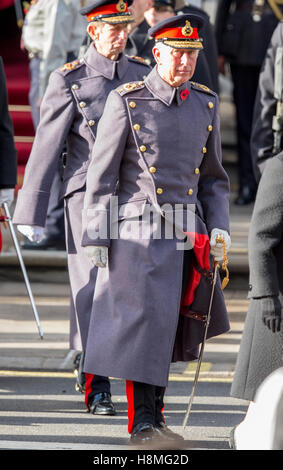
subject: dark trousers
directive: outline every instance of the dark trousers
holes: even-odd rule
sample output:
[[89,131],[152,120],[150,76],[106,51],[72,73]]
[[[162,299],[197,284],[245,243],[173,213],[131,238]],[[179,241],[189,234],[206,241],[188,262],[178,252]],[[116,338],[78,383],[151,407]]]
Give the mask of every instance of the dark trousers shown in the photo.
[[163,416],[164,402],[165,387],[160,387],[149,384],[126,380],[126,391],[128,403],[128,430],[130,434],[135,427],[135,426],[141,423],[149,423],[155,426],[165,421]]
[[108,378],[103,376],[95,375],[86,373],[85,376],[86,380],[85,389],[85,403],[88,409],[89,406],[92,402],[95,395],[101,393],[109,393],[110,395],[110,382]]
[[239,185],[241,190],[244,186],[248,186],[252,190],[256,190],[257,186],[253,170],[252,160],[250,148],[250,142],[253,118],[253,113],[260,71],[260,67],[256,66],[247,66],[231,64],[231,71],[234,88],[233,92],[236,111],[237,135],[238,167]]

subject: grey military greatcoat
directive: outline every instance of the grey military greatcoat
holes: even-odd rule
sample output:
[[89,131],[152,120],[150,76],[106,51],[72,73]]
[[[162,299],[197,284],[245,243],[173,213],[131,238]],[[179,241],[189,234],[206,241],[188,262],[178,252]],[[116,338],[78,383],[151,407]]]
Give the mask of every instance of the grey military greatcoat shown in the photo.
[[283,366],[282,350],[283,346],[283,330],[281,322],[281,332],[273,333],[263,324],[261,311],[260,298],[266,296],[278,296],[283,306],[283,274],[282,270],[283,250],[283,191],[282,187],[283,175],[283,152],[267,161],[258,189],[257,196],[252,217],[249,238],[249,253],[250,287],[249,295],[250,303],[246,319],[235,371],[231,392],[232,396],[248,400],[254,400],[255,394],[259,386],[268,375],[276,369]]
[[[162,386],[167,386],[169,365],[172,359],[179,360],[195,359],[198,355],[198,346],[201,341],[203,329],[199,322],[195,320],[179,329],[175,343],[181,305],[184,251],[175,248],[183,236],[193,234],[200,253],[206,251],[206,263],[202,266],[208,271],[209,233],[214,228],[229,230],[229,185],[227,176],[221,164],[221,154],[217,95],[207,88],[188,82],[176,90],[162,80],[155,67],[143,83],[129,84],[111,92],[100,122],[92,159],[88,172],[83,222],[83,245],[109,245],[109,265],[105,268],[99,268],[89,331],[85,361],[85,372],[112,376]],[[213,316],[210,327],[210,336],[226,332],[229,327],[223,296],[218,284]],[[208,281],[199,296],[196,292],[186,304],[193,304],[192,310],[206,313],[211,285]],[[180,229],[167,238],[165,220],[170,224],[173,216],[177,216],[176,203],[183,216],[172,223]],[[118,197],[118,236],[114,229],[116,220],[112,210],[113,195]],[[154,216],[160,215],[161,237],[154,235]],[[196,204],[199,216],[194,216],[193,209]],[[145,216],[152,210],[153,219]],[[107,230],[111,221],[111,231]]]
[[26,169],[23,187],[19,192],[13,219],[14,223],[44,226],[45,222],[51,186],[65,142],[67,146],[66,166],[64,172],[62,196],[65,200],[66,228],[66,238],[68,254],[68,262],[71,290],[71,319],[70,348],[84,350],[96,276],[96,270],[82,251],[80,244],[81,238],[81,216],[87,169],[92,148],[95,140],[98,122],[102,114],[108,93],[121,83],[141,79],[151,70],[148,66],[122,54],[118,61],[112,61],[99,54],[92,43],[81,61],[75,61],[53,72],[41,107],[41,118],[30,157]]

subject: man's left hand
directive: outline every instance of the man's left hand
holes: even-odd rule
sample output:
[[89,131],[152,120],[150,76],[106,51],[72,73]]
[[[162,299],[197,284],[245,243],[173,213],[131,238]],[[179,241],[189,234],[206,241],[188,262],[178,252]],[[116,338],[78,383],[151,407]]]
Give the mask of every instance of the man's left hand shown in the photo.
[[231,239],[227,231],[220,229],[214,228],[211,233],[210,241],[210,245],[211,249],[210,252],[213,257],[214,257],[215,261],[222,261],[224,258],[224,244],[216,242],[217,236],[219,236],[223,237],[225,245],[226,251],[227,254],[231,246]]
[[4,189],[0,189],[0,206],[1,206],[5,203],[7,203],[8,206],[10,206],[14,199],[14,188],[6,188]]

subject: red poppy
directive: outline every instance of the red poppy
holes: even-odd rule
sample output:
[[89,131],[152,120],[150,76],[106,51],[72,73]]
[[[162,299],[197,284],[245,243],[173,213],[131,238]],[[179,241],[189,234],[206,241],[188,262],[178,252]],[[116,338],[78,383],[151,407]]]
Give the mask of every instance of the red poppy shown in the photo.
[[187,89],[185,89],[181,91],[180,94],[181,99],[184,100],[188,97],[189,93],[189,90]]

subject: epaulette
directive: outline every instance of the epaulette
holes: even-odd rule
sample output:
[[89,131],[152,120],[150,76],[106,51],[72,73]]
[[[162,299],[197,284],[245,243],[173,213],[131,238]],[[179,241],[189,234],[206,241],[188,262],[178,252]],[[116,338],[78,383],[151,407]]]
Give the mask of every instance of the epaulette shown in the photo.
[[123,96],[128,93],[134,91],[144,88],[144,86],[145,86],[143,81],[139,81],[137,82],[130,82],[123,85],[117,89],[117,92],[122,96]]
[[70,71],[78,67],[79,64],[80,66],[82,62],[79,60],[74,60],[74,61],[66,63],[63,67],[60,68],[61,71]]
[[133,62],[141,64],[146,66],[151,67],[151,64],[149,59],[145,59],[141,57],[132,55],[131,56],[127,56],[129,60],[132,60]]
[[192,87],[200,91],[202,91],[206,93],[208,93],[214,96],[216,95],[216,93],[210,89],[210,88],[205,85],[200,84],[196,82],[191,81],[191,85],[194,86]]

